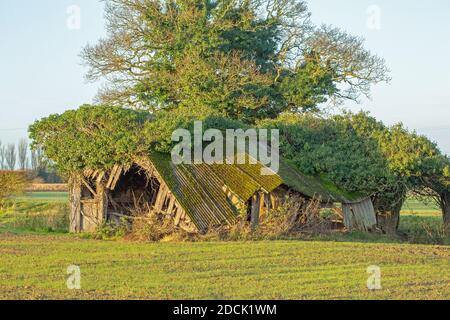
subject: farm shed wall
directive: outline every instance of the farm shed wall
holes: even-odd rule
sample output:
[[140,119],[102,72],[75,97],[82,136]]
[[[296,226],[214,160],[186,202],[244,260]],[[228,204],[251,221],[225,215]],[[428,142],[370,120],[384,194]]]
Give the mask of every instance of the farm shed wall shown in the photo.
[[[128,168],[116,166],[108,173],[96,172],[86,172],[84,177],[72,179],[70,190],[71,212],[70,217],[70,231],[75,233],[80,232],[95,232],[105,221],[119,221],[123,218],[132,219],[133,211],[137,210],[142,207],[161,213],[174,220],[174,224],[190,232],[195,232],[196,228],[164,181],[158,176],[157,172],[146,163],[142,163],[146,168],[135,165]],[[98,182],[94,188],[90,186],[94,178]],[[144,180],[148,181],[143,185]]]
[[[338,194],[329,192],[318,180],[303,175],[288,165],[283,164],[279,174],[267,176],[261,174],[262,164],[248,165],[209,165],[205,164],[175,165],[171,162],[170,155],[155,153],[148,156],[135,157],[132,164],[128,166],[117,165],[107,171],[85,170],[81,176],[71,179],[71,232],[93,232],[106,221],[117,221],[125,217],[130,218],[137,209],[141,208],[162,214],[172,219],[177,226],[192,232],[203,232],[214,226],[234,223],[245,214],[255,228],[270,210],[278,208],[287,196],[294,194],[307,200],[319,198],[325,208],[336,202],[349,202]],[[365,199],[362,203],[354,202],[350,205],[344,205],[345,215],[351,228],[371,229],[370,211],[371,199]]]

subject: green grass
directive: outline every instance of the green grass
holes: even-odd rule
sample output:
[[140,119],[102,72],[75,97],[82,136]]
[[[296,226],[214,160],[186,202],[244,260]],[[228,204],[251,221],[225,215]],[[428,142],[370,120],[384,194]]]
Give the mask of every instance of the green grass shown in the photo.
[[32,192],[21,196],[15,197],[15,200],[21,202],[52,202],[50,203],[59,202],[67,202],[68,200],[68,193],[64,192]]
[[9,200],[4,208],[0,208],[0,232],[16,232],[27,233],[28,231],[35,232],[44,232],[51,233],[55,232],[62,233],[67,232],[68,228],[68,197],[67,193],[59,192],[36,192],[17,197]]
[[[0,299],[450,299],[450,246],[409,244],[407,240],[391,238],[381,235],[356,233],[345,235],[326,236],[309,241],[204,242],[198,243],[164,243],[150,244],[119,241],[100,241],[59,233],[64,230],[44,228],[47,223],[57,224],[61,221],[52,217],[61,215],[66,205],[61,194],[39,193],[15,199],[15,205],[0,212]],[[433,208],[411,200],[402,217],[401,230],[407,230],[419,241],[423,235],[418,226],[424,223],[437,224],[441,223],[440,213]],[[372,292],[366,288],[367,275],[366,268],[372,265],[380,266],[382,274],[382,290]],[[81,290],[75,291],[66,288],[67,269],[71,264],[81,267]]]
[[[239,243],[171,243],[147,244],[85,240],[70,236],[46,236],[2,234],[0,238],[0,252],[2,256],[0,267],[0,298],[5,299],[450,299],[449,275],[449,247],[394,244],[377,244],[281,241]],[[366,268],[374,264],[381,268],[383,290],[371,291],[366,288],[367,275]],[[67,268],[70,264],[81,267],[81,291],[68,290],[66,286]]]
[[437,205],[430,201],[425,202],[415,199],[408,199],[403,207],[402,212],[403,215],[410,215],[433,216],[442,216],[441,210],[437,206]]

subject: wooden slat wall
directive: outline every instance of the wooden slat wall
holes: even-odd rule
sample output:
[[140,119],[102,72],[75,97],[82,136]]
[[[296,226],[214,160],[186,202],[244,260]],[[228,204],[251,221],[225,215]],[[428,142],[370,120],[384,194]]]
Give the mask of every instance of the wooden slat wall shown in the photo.
[[[108,190],[105,188],[103,178],[106,173],[99,171],[84,171],[85,177],[74,177],[70,179],[70,203],[71,207],[70,220],[70,232],[75,233],[86,231],[88,232],[93,231],[105,221],[108,207]],[[82,188],[84,187],[92,193],[93,199],[87,200],[82,200]],[[93,180],[95,187],[94,189],[86,179]]]

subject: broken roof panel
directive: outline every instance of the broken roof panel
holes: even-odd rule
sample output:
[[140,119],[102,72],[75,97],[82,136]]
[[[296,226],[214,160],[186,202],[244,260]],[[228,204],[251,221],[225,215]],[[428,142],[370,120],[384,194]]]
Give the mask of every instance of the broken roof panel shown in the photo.
[[257,191],[270,192],[283,185],[306,196],[311,198],[315,197],[319,198],[324,202],[351,202],[357,200],[339,192],[337,188],[330,188],[317,178],[306,176],[284,161],[280,161],[280,169],[278,173],[273,175],[262,175],[260,170],[264,167],[261,163],[253,164],[218,164],[210,165],[204,164],[176,165],[172,163],[170,155],[153,152],[149,155],[149,159],[179,203],[183,208],[200,231],[206,229],[213,225],[236,222],[239,213],[224,191],[225,188],[230,190],[244,202],[248,201]]

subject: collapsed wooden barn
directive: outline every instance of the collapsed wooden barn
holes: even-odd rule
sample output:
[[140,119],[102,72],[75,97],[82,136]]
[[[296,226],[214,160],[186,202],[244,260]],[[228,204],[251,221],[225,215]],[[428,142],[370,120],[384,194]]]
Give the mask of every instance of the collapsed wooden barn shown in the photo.
[[375,214],[370,198],[350,199],[335,191],[331,191],[318,179],[306,176],[281,160],[279,173],[271,175],[261,175],[262,164],[248,164],[242,165],[212,164],[173,165],[169,155],[154,153],[147,156],[136,156],[130,165],[116,165],[109,171],[89,170],[70,178],[70,200],[71,204],[70,225],[71,232],[93,232],[106,221],[112,221],[125,217],[129,217],[137,205],[145,205],[148,209],[171,218],[176,226],[190,232],[204,232],[212,226],[235,223],[240,214],[247,214],[253,225],[257,225],[261,217],[271,209],[275,209],[283,202],[287,195],[295,194],[307,199],[320,199],[324,207],[342,202],[344,221],[349,229],[370,230],[376,226]]

